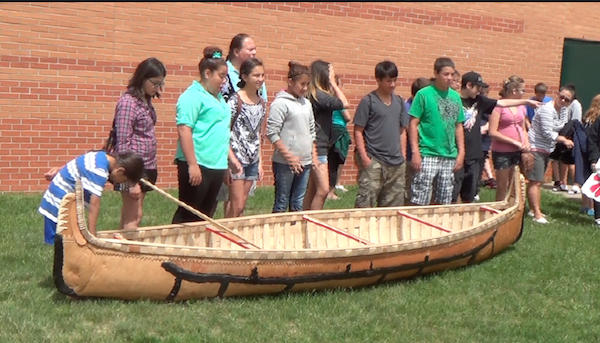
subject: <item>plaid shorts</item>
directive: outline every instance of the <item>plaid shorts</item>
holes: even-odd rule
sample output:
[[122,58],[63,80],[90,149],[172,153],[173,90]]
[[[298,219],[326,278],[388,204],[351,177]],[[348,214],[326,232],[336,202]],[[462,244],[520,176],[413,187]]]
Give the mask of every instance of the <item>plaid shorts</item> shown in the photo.
[[454,174],[453,169],[456,163],[456,159],[440,157],[422,157],[421,171],[415,174],[413,180],[411,190],[411,203],[419,205],[430,205],[431,197],[434,179],[436,182],[436,191],[434,203],[439,204],[450,204],[452,200],[452,196],[454,179]]

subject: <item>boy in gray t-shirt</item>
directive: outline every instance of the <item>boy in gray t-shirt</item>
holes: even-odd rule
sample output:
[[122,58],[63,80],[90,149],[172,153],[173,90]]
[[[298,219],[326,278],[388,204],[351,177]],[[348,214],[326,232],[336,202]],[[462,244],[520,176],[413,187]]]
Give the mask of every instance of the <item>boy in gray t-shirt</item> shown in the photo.
[[359,188],[355,203],[355,208],[384,207],[402,206],[404,204],[405,188],[406,127],[408,123],[408,115],[403,99],[394,94],[395,85],[398,75],[398,69],[392,61],[384,61],[377,64],[375,68],[375,75],[378,88],[367,95],[361,100],[354,117],[354,137],[356,144],[356,159],[359,169],[358,183]]

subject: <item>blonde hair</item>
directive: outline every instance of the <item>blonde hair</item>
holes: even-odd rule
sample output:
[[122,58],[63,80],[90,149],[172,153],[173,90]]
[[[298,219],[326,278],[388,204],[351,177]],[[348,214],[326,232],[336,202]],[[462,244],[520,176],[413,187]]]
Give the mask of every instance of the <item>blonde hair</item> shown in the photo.
[[518,89],[519,85],[525,83],[524,79],[516,75],[512,75],[507,79],[503,81],[503,85],[502,88],[499,93],[500,96],[503,97],[507,96],[509,93],[516,89]]
[[310,66],[311,80],[308,86],[309,99],[310,97],[317,103],[317,91],[319,90],[326,93],[331,95],[335,95],[329,79],[329,63],[325,61],[321,60],[314,60]]
[[595,122],[598,117],[599,119],[600,115],[600,94],[597,94],[592,100],[590,107],[586,112],[584,117],[583,122],[587,124],[591,124]]

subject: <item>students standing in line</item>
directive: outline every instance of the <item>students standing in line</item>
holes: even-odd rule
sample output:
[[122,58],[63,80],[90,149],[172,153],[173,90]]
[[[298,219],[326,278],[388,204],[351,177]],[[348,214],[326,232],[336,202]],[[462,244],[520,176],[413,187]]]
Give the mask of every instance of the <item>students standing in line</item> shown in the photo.
[[[335,110],[332,115],[332,147],[328,156],[328,162],[330,190],[327,199],[337,200],[338,198],[335,193],[336,188],[344,193],[348,191],[340,182],[342,174],[342,170],[345,164],[351,141],[350,135],[347,128],[347,124],[351,119],[349,111],[345,109],[343,110]],[[336,83],[341,89],[341,82],[338,76],[336,75]]]
[[[226,101],[236,92],[240,89],[238,85],[241,80],[241,66],[243,62],[250,58],[256,58],[257,52],[257,47],[252,37],[245,33],[239,33],[232,38],[229,47],[229,51],[226,60],[228,71],[227,80],[222,84],[221,92]],[[221,187],[216,199],[223,202],[224,213],[231,213],[229,197],[229,191],[228,186],[224,183]],[[265,82],[264,81],[258,93],[266,104],[268,100],[267,91]],[[254,180],[248,196],[253,196],[258,181]],[[265,129],[266,121],[263,121],[262,133]]]
[[[408,127],[405,130],[407,136],[406,141],[406,154],[405,158],[407,163],[405,165],[405,205],[410,205],[410,199],[412,194],[411,190],[412,184],[414,177],[414,172],[412,166],[410,162],[412,158],[412,154],[410,146],[410,139],[408,136]],[[432,84],[433,82],[428,78],[423,77],[419,77],[412,82],[411,89],[411,96],[405,103],[407,113],[409,112],[416,93],[423,88]]]
[[[492,140],[492,155],[496,178],[497,187],[496,192],[496,201],[500,201],[505,199],[512,177],[515,167],[519,165],[521,161],[521,154],[524,152],[530,152],[531,149],[527,132],[527,114],[526,107],[522,104],[515,106],[513,102],[513,106],[502,107],[498,106],[494,109],[489,119],[489,133]],[[525,82],[521,77],[514,75],[504,81],[500,94],[502,99],[498,101],[499,105],[507,100],[521,100],[525,92]],[[539,104],[527,104],[535,108]]]
[[[589,108],[586,113],[583,122],[585,128],[587,139],[586,143],[587,151],[587,159],[583,161],[590,167],[582,167],[582,173],[586,181],[592,173],[597,173],[600,166],[597,166],[597,162],[600,157],[600,93],[593,98]],[[580,212],[594,216],[596,225],[600,226],[600,202],[593,200],[582,194],[582,208]]]
[[[202,59],[199,64],[200,81],[194,80],[190,86],[181,94],[177,102],[176,122],[178,134],[177,150],[175,156],[178,172],[179,200],[212,217],[216,208],[216,198],[228,166],[228,158],[230,142],[230,132],[231,110],[221,93],[221,87],[227,79],[227,65],[222,56],[222,50],[216,47],[209,47],[204,48]],[[202,219],[181,206],[176,211],[172,220],[173,224],[197,221]]]
[[228,102],[230,106],[232,115],[231,130],[231,142],[229,154],[230,168],[225,179],[225,183],[229,188],[229,200],[230,204],[224,217],[238,217],[242,215],[252,186],[257,180],[261,180],[264,174],[261,153],[262,123],[266,114],[266,101],[258,95],[265,79],[265,70],[262,62],[255,58],[249,58],[240,65],[240,75],[241,79],[238,84],[239,90],[230,97]]
[[573,91],[562,87],[554,100],[542,105],[538,110],[533,119],[528,135],[530,146],[535,160],[533,168],[527,176],[528,181],[527,188],[527,192],[530,210],[527,215],[534,217],[533,222],[547,224],[548,222],[541,210],[541,185],[543,181],[548,163],[550,154],[554,149],[557,141],[569,148],[573,148],[573,141],[558,134],[567,121],[567,107],[573,100],[575,96]]
[[332,121],[333,111],[337,110],[341,110],[349,108],[349,104],[344,94],[335,81],[335,73],[332,65],[326,61],[320,60],[313,61],[310,66],[311,74],[311,80],[308,91],[308,98],[312,104],[316,127],[318,160],[309,176],[309,183],[304,200],[304,209],[309,210],[318,210],[322,209],[329,191],[329,171],[327,158],[332,148]]
[[375,77],[377,84],[377,88],[365,96],[359,104],[354,119],[354,136],[356,147],[356,158],[359,168],[358,183],[359,187],[355,203],[355,208],[386,207],[404,206],[405,191],[406,129],[408,122],[408,115],[405,104],[402,98],[394,94],[398,75],[398,68],[393,62],[386,60],[375,65]]
[[278,93],[271,105],[267,122],[267,137],[275,147],[272,158],[275,186],[275,199],[273,207],[273,213],[292,211],[302,211],[304,199],[312,166],[318,162],[317,157],[315,121],[311,102],[305,97],[311,78],[309,67],[293,62],[289,62],[289,67],[287,83],[287,88]]
[[434,63],[435,83],[418,91],[409,111],[410,118],[409,129],[410,146],[412,151],[412,166],[415,173],[412,186],[411,203],[418,205],[427,205],[431,202],[433,182],[437,181],[436,190],[433,201],[437,204],[451,204],[452,198],[454,172],[462,168],[465,154],[463,125],[464,115],[460,94],[450,87],[453,81],[453,75],[455,71],[455,64],[450,58],[440,57]]
[[[522,99],[522,95],[525,91],[524,81],[516,76],[507,80],[500,94],[507,94],[508,98],[497,100],[489,98],[480,94],[481,88],[488,85],[483,82],[481,75],[472,71],[463,75],[460,95],[465,116],[464,129],[465,151],[465,161],[463,167],[455,173],[455,177],[452,202],[457,203],[459,196],[463,203],[473,202],[478,192],[478,185],[481,172],[479,168],[483,149],[483,142],[481,130],[482,119],[487,119],[494,108],[511,108],[511,110],[526,104],[538,106],[538,101]],[[520,110],[525,113],[524,105]],[[498,176],[496,175],[497,182],[500,182]],[[502,193],[502,189],[496,193]]]
[[[155,58],[149,58],[139,64],[130,79],[126,91],[119,99],[116,106],[113,126],[115,134],[114,139],[114,153],[118,154],[131,151],[141,156],[144,160],[144,172],[142,177],[153,184],[157,182],[157,142],[155,130],[157,115],[152,103],[152,98],[160,98],[160,91],[163,87],[166,75],[166,69],[163,63]],[[143,184],[137,183],[133,185],[123,184],[115,184],[114,190],[120,192],[122,200],[121,217],[118,229],[135,229],[139,227],[143,216],[143,206],[146,193],[153,189]]]

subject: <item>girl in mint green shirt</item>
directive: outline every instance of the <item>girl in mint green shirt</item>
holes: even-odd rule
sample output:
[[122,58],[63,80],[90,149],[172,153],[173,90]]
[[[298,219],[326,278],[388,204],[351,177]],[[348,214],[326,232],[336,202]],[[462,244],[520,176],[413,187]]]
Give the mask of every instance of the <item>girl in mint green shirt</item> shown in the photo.
[[[215,47],[205,47],[204,52],[204,57],[199,64],[200,82],[196,81],[179,97],[177,104],[176,124],[179,137],[175,156],[178,172],[179,200],[212,217],[216,208],[216,199],[228,166],[231,112],[220,91],[222,85],[227,76],[227,66],[220,49]],[[202,219],[182,207],[178,207],[172,220],[173,224],[200,220]]]

